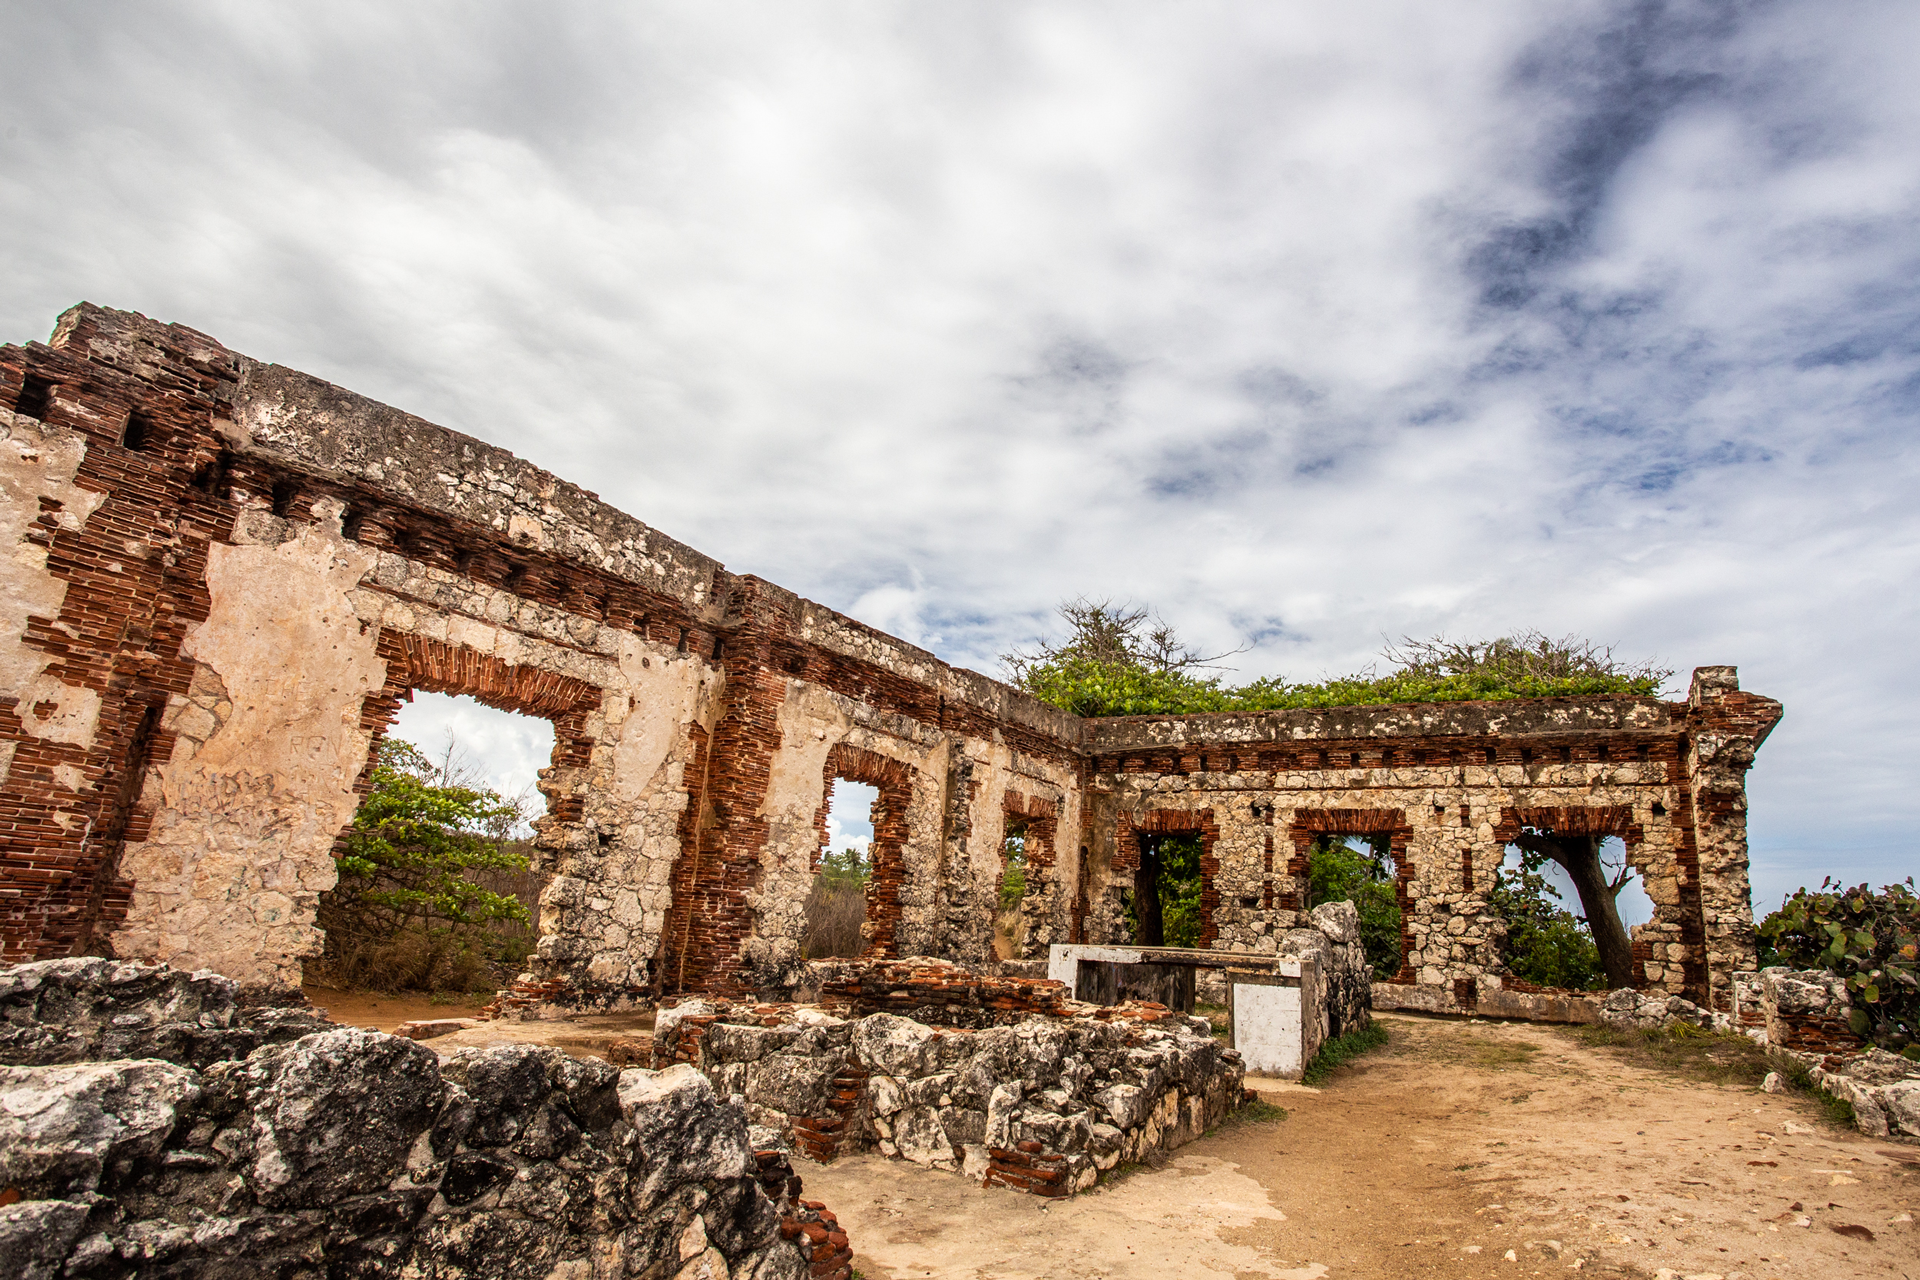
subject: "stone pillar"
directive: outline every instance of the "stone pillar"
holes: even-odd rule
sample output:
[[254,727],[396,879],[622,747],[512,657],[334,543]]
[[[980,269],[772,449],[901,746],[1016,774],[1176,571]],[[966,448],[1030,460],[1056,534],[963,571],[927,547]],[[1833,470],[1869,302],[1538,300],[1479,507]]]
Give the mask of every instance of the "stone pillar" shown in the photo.
[[1689,997],[1719,1012],[1733,1011],[1733,973],[1754,971],[1756,955],[1748,870],[1745,777],[1757,750],[1782,715],[1781,703],[1740,690],[1735,666],[1707,666],[1694,670],[1688,700],[1687,776],[1694,835],[1693,868],[1682,867],[1680,889],[1690,955],[1685,967]]

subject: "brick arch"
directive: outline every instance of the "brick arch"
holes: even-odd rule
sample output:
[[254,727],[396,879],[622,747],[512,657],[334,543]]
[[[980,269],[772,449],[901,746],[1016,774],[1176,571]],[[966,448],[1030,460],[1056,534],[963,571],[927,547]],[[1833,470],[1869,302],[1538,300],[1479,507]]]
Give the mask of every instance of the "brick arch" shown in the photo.
[[1303,889],[1308,873],[1309,850],[1317,837],[1328,835],[1388,835],[1395,868],[1395,898],[1401,914],[1400,950],[1404,961],[1391,982],[1406,984],[1415,981],[1415,972],[1405,958],[1414,950],[1409,925],[1412,914],[1410,887],[1414,873],[1407,851],[1412,829],[1402,809],[1333,809],[1296,810],[1286,829],[1294,850],[1287,869],[1294,887],[1281,898],[1280,905],[1287,910],[1304,911]]
[[[603,691],[589,682],[550,671],[510,663],[467,646],[452,644],[420,635],[381,628],[375,650],[387,666],[386,684],[363,699],[360,726],[374,734],[356,791],[363,795],[371,782],[371,765],[402,704],[415,691],[470,696],[487,706],[549,720],[555,727],[554,765],[583,766],[589,762],[592,744],[585,722],[602,705]],[[549,815],[564,822],[579,821],[583,802],[579,796],[549,796]]]
[[1213,808],[1197,809],[1151,809],[1137,815],[1121,813],[1116,828],[1116,847],[1112,866],[1115,871],[1138,871],[1140,867],[1139,833],[1197,832],[1201,835],[1202,927],[1199,947],[1208,948],[1217,940],[1218,932],[1215,914],[1220,904],[1216,882],[1220,862],[1214,851],[1219,832]]
[[818,871],[820,852],[828,841],[827,820],[836,779],[874,786],[879,793],[872,812],[873,837],[869,847],[870,875],[867,890],[867,942],[861,953],[865,957],[896,957],[899,926],[903,912],[901,893],[906,877],[904,848],[908,832],[908,811],[916,770],[907,763],[842,741],[830,748],[824,768],[823,796],[813,822],[818,835],[811,869]]

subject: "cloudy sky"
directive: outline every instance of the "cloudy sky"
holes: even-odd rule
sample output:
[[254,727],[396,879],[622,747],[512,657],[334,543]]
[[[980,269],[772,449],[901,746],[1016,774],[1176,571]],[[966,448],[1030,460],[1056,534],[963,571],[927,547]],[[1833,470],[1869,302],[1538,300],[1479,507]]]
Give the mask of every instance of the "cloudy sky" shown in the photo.
[[1150,603],[1204,645],[1252,644],[1237,674],[1309,678],[1364,666],[1386,636],[1580,632],[1679,669],[1724,662],[1789,708],[1752,777],[1756,896],[1764,907],[1802,880],[1900,877],[1915,869],[1917,459],[1920,257],[1920,8],[1910,3],[1388,3],[550,4],[9,3],[0,61],[0,338],[44,338],[57,311],[82,298],[175,321],[516,450],[704,551],[978,668],[1047,628],[1053,603],[1078,592]]

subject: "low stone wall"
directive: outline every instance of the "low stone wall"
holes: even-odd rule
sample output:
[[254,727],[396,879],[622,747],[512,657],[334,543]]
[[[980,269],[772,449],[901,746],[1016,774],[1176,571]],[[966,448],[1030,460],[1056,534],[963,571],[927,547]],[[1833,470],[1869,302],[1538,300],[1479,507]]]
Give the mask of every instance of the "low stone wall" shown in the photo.
[[1761,1010],[1766,1042],[1770,1047],[1820,1055],[1854,1053],[1865,1048],[1865,1041],[1849,1027],[1850,1002],[1844,979],[1826,971],[1791,971],[1780,967],[1761,971]]
[[691,1067],[623,1070],[540,1046],[458,1050],[445,1059],[407,1038],[335,1026],[281,1039],[316,1023],[309,1012],[259,1015],[234,1004],[235,984],[216,975],[100,960],[61,960],[0,971],[0,1090],[0,1275],[29,1278],[380,1276],[553,1279],[793,1280],[850,1275],[851,1246],[828,1212],[806,1200],[782,1155],[751,1150],[745,1117]]
[[1795,971],[1776,966],[1759,972],[1739,993],[1735,1016],[1744,1029],[1767,1046],[1772,1057],[1804,1067],[1817,1087],[1852,1104],[1857,1129],[1873,1137],[1920,1138],[1920,1062],[1873,1047],[1850,1028],[1851,1001],[1844,979],[1828,971]]
[[[1318,959],[1319,988],[1310,999],[1303,991],[1303,1018],[1313,1017],[1317,1031],[1307,1037],[1315,1049],[1326,1040],[1370,1025],[1373,1006],[1371,971],[1364,952],[1357,909],[1348,901],[1321,904],[1306,914],[1305,927],[1286,930],[1277,941],[1278,957],[1306,958],[1310,956]],[[1312,1048],[1303,1055],[1303,1062],[1312,1060]]]
[[1033,1015],[1060,1017],[1070,1014],[1072,1002],[1062,984],[1046,979],[1043,962],[1034,962],[1039,974],[1007,976],[976,972],[941,959],[914,957],[896,961],[870,960],[815,961],[807,964],[801,984],[791,993],[794,1002],[814,1004],[859,1015],[888,1012],[933,1026],[980,1027],[1011,1024]]
[[[1069,1006],[1072,1016],[1028,1015],[1016,1022],[982,1026],[935,1026],[889,1013],[842,1016],[819,1007],[696,1000],[662,1011],[651,1046],[652,1061],[698,1067],[722,1094],[739,1096],[754,1123],[815,1161],[869,1145],[889,1156],[1046,1196],[1068,1195],[1093,1185],[1101,1171],[1152,1158],[1202,1135],[1243,1102],[1244,1075],[1238,1055],[1215,1040],[1205,1019],[1183,1016],[1153,1005]],[[977,1006],[960,1005],[961,1021],[979,1016]]]

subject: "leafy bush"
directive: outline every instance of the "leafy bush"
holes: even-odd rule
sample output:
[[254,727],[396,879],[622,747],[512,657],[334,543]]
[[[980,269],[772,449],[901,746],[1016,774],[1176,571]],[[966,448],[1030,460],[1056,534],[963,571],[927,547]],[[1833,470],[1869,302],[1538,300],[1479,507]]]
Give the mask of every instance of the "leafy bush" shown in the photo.
[[1864,884],[1846,890],[1829,878],[1815,891],[1798,889],[1757,928],[1768,954],[1765,958],[1797,969],[1824,969],[1844,978],[1850,993],[1852,1030],[1895,1053],[1914,1045],[1920,1026],[1920,901],[1911,876],[1903,883],[1883,886],[1877,893]]
[[1514,977],[1539,986],[1576,990],[1602,990],[1608,986],[1597,946],[1582,919],[1557,905],[1559,894],[1536,869],[1524,865],[1519,868],[1499,867],[1488,901],[1492,912],[1505,920],[1507,929],[1500,957]]
[[370,787],[336,858],[338,885],[321,899],[320,923],[327,933],[326,967],[337,981],[386,989],[466,990],[497,982],[492,964],[516,964],[528,955],[530,909],[516,893],[516,879],[530,871],[524,844],[510,839],[522,816],[519,805],[486,788],[460,785],[411,743],[391,738],[382,743]]
[[1390,979],[1401,968],[1401,913],[1395,890],[1393,871],[1388,853],[1378,844],[1363,852],[1339,837],[1320,837],[1310,849],[1308,865],[1308,908],[1336,901],[1352,901],[1358,911],[1364,952],[1376,980]]
[[1065,643],[1040,642],[1032,652],[1016,651],[1001,656],[1018,685],[1042,700],[1080,716],[1170,715],[1368,705],[1579,696],[1655,695],[1672,672],[1649,663],[1626,663],[1614,658],[1609,648],[1571,636],[1554,640],[1534,630],[1490,641],[1452,642],[1439,637],[1387,646],[1381,657],[1400,668],[1380,676],[1371,671],[1307,683],[1271,676],[1238,686],[1227,685],[1220,676],[1203,674],[1228,655],[1202,656],[1185,645],[1171,627],[1143,608],[1128,609],[1082,599],[1065,603],[1059,611],[1073,633]]

